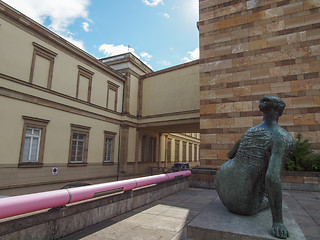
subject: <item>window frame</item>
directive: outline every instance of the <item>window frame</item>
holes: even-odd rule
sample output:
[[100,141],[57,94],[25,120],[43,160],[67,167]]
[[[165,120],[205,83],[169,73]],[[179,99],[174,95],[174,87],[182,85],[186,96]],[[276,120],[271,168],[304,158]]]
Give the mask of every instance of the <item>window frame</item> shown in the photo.
[[196,144],[194,144],[194,160],[195,162],[199,160],[197,152],[198,148],[198,145]]
[[172,140],[171,138],[167,138],[166,147],[167,150],[166,155],[166,159],[168,163],[171,163],[171,158],[172,150],[171,152],[172,148]]
[[[110,81],[108,81],[107,97],[106,106],[106,108],[110,110],[117,111],[117,107],[118,95],[118,90],[120,86],[119,86],[114,83]],[[110,109],[108,108],[109,100],[109,91],[111,90],[115,92],[115,98],[114,109]]]
[[53,71],[54,64],[54,60],[55,58],[58,54],[38,44],[34,42],[33,43],[32,43],[34,47],[32,59],[30,74],[29,79],[30,84],[31,83],[33,83],[34,72],[35,68],[36,57],[39,56],[44,58],[50,61],[49,71],[48,75],[47,84],[47,88],[50,89],[51,89],[52,85]]
[[[42,129],[33,127],[26,127],[25,141],[24,144],[23,153],[22,162],[38,162],[39,158],[40,146]],[[31,159],[32,155],[32,150],[34,145],[34,141],[37,141],[36,146],[36,159],[34,160]],[[27,150],[28,150],[27,160],[24,159],[25,155],[26,145],[26,139],[27,139],[30,138],[30,141],[29,146]],[[29,130],[31,130],[31,133],[28,133]],[[35,133],[38,132],[38,134]]]
[[79,65],[78,66],[77,84],[76,93],[76,98],[78,98],[79,92],[80,80],[81,76],[88,79],[89,80],[88,87],[87,100],[85,101],[89,102],[91,101],[91,97],[92,83],[92,79],[94,74],[95,73]]
[[[114,164],[114,157],[115,147],[115,143],[116,133],[108,131],[104,131],[104,143],[103,160],[103,165],[110,165]],[[111,161],[106,161],[106,155],[107,151],[106,144],[106,140],[107,138],[112,139],[113,142],[111,151]]]
[[152,136],[144,135],[142,137],[142,147],[141,162],[147,162],[152,163],[150,162],[155,162],[157,157],[156,158],[157,144],[157,138]]
[[[91,127],[84,126],[75,124],[70,124],[71,128],[70,139],[69,147],[68,166],[85,166],[87,165],[88,155],[89,137],[89,132],[91,128]],[[73,134],[81,134],[85,135],[85,141],[83,155],[83,160],[82,162],[76,161],[72,161],[72,150],[73,138]]]
[[175,148],[174,157],[174,162],[180,162],[180,140],[175,139],[175,145],[174,143]]
[[182,141],[182,162],[187,162],[187,142],[186,141]]
[[141,162],[146,162],[147,148],[146,150],[147,141],[147,137],[148,136],[144,135],[142,137],[142,142],[141,157]]
[[[20,150],[19,161],[18,166],[21,167],[42,167],[43,165],[44,148],[45,146],[46,132],[47,126],[50,121],[51,120],[47,120],[28,116],[23,115],[22,117],[24,122],[23,127],[21,143]],[[26,135],[27,131],[28,128],[37,129],[41,130],[40,141],[38,147],[38,157],[37,161],[23,161],[23,156],[25,144]]]
[[193,161],[192,157],[193,159],[192,149],[193,151],[193,144],[189,142],[188,146],[189,150],[189,162],[192,162]]

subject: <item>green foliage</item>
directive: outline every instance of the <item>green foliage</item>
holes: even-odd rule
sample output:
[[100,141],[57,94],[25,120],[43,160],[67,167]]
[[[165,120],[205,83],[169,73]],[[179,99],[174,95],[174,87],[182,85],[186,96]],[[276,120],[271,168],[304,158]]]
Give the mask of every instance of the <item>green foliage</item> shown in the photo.
[[311,144],[309,143],[309,139],[302,139],[302,134],[299,133],[297,137],[296,148],[290,158],[289,158],[285,167],[285,170],[292,171],[320,171],[320,154],[312,154],[313,152],[311,148]]
[[314,154],[310,159],[312,171],[320,171],[320,154]]

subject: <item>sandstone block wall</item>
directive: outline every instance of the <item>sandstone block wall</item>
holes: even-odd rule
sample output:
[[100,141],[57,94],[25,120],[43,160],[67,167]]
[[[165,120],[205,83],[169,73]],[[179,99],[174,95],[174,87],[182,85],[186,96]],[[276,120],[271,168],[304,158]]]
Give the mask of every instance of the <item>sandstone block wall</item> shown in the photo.
[[261,122],[262,115],[258,108],[258,102],[261,97],[269,95],[281,97],[287,104],[286,110],[278,123],[294,136],[301,132],[305,138],[310,138],[313,149],[319,152],[320,148],[320,8],[320,0],[270,0],[266,1],[258,0],[244,1],[238,0],[200,0],[200,19],[198,24],[200,37],[200,128],[201,138],[200,155],[201,167],[217,167],[227,160],[226,153],[247,129]]

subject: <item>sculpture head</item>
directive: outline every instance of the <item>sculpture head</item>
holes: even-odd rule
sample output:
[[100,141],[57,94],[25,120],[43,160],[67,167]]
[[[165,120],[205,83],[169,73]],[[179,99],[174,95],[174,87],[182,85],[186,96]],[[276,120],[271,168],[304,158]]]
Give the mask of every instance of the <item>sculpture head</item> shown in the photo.
[[264,113],[274,113],[274,112],[278,114],[278,116],[281,116],[286,106],[286,104],[283,100],[278,97],[271,96],[267,96],[262,98],[261,98],[259,102],[259,109]]

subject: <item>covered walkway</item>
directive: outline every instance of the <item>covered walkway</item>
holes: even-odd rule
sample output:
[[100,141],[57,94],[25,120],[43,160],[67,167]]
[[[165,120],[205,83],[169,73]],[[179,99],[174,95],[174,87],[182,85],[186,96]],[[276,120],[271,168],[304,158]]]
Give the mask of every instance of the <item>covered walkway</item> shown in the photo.
[[[188,188],[152,203],[111,219],[92,226],[68,236],[63,239],[109,240],[110,239],[144,239],[148,240],[155,239],[160,239],[187,240],[187,232],[186,227],[189,222],[203,210],[208,206],[208,204],[216,198],[217,194],[215,190]],[[283,193],[283,198],[295,219],[308,240],[320,240],[320,192],[294,191],[285,190]]]

